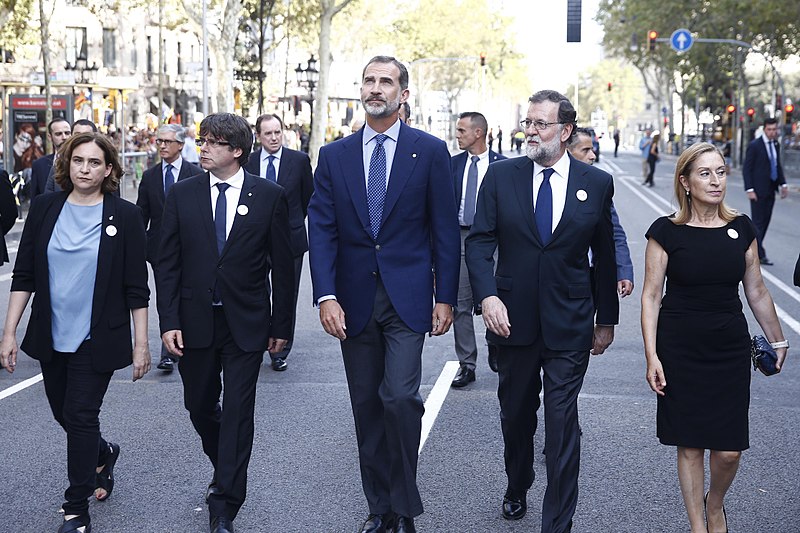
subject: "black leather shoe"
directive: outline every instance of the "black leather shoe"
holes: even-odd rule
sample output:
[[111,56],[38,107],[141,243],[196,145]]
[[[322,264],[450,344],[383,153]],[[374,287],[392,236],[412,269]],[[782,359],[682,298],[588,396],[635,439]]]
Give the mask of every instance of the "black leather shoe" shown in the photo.
[[416,533],[416,531],[413,518],[398,515],[393,526],[392,533]]
[[491,370],[496,373],[498,372],[498,363],[497,359],[498,355],[498,346],[490,344],[488,346],[488,363]]
[[390,512],[386,514],[369,514],[359,533],[388,533],[392,528],[391,520],[393,516]]
[[458,388],[464,387],[471,382],[475,382],[475,371],[465,366],[461,366],[459,371],[454,379],[451,384],[451,387]]
[[233,521],[225,517],[219,516],[211,516],[210,519],[210,529],[211,533],[234,533]]
[[767,258],[765,257],[760,259],[760,265],[771,266],[775,264]]
[[507,492],[503,499],[502,512],[503,517],[507,520],[518,520],[524,517],[527,511],[526,495],[516,496]]
[[274,358],[271,363],[272,369],[275,371],[284,371],[287,369],[288,365],[285,360],[286,359],[280,358]]
[[69,520],[65,520],[59,528],[57,533],[91,533],[92,529],[91,526],[91,522],[88,514],[87,514],[74,517]]
[[173,359],[165,356],[161,358],[157,366],[157,369],[170,373],[174,370],[174,363],[175,363]]

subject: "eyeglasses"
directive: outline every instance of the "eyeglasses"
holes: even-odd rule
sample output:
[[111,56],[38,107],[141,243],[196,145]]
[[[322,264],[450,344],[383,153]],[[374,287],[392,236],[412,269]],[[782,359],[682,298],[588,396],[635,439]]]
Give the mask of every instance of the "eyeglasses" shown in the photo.
[[165,144],[168,146],[172,145],[172,143],[178,143],[180,142],[176,140],[164,139],[156,139],[155,141],[156,145],[160,146]]
[[204,137],[198,137],[195,142],[197,146],[201,146],[207,142],[211,147],[223,146],[229,146],[230,144],[229,142],[212,139]]
[[547,122],[540,120],[532,121],[529,119],[524,119],[519,123],[522,128],[526,130],[533,126],[537,130],[541,131],[545,130],[550,126],[558,124],[564,124],[564,122],[556,121],[558,122]]

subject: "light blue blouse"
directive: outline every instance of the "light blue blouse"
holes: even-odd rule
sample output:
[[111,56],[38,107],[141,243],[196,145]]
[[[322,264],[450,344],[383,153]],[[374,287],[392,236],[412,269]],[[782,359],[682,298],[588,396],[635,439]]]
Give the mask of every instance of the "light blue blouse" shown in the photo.
[[57,351],[71,353],[76,351],[82,342],[90,337],[92,306],[96,275],[99,246],[101,236],[103,203],[91,206],[74,205],[67,201],[59,215],[49,242],[47,252],[49,267],[49,281],[51,301],[53,349]]

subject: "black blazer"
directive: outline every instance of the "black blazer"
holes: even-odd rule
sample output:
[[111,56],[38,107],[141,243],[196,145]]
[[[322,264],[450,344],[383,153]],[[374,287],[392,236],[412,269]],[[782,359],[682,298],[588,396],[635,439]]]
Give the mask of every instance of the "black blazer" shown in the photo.
[[[284,190],[274,183],[245,172],[243,187],[233,225],[222,253],[218,254],[210,197],[210,177],[207,173],[177,182],[167,196],[163,218],[160,250],[156,275],[157,300],[161,332],[180,329],[186,348],[200,349],[210,346],[213,340],[213,321],[212,290],[217,285],[231,332],[238,347],[245,352],[265,351],[269,337],[290,339],[294,305],[294,262],[290,246],[288,209]],[[273,308],[266,282],[271,258]]]
[[800,256],[799,256],[795,266],[793,278],[794,285],[800,287]]
[[781,163],[779,144],[775,142],[774,147],[776,156],[778,176],[777,180],[773,182],[770,178],[770,161],[766,146],[763,139],[759,137],[750,142],[747,149],[742,171],[745,190],[754,189],[758,198],[762,198],[774,195],[781,185],[786,183]]
[[31,175],[29,191],[29,196],[31,201],[40,194],[44,193],[47,181],[54,163],[54,154],[50,154],[37,159],[32,163],[31,170]]
[[[468,159],[469,152],[465,151],[456,155],[451,158],[451,163],[455,196],[456,208],[458,212],[461,202],[461,198],[462,192],[464,172]],[[489,153],[489,163],[507,159],[507,157],[490,150]]]
[[[91,316],[92,364],[96,372],[110,372],[127,366],[132,363],[131,310],[148,307],[149,293],[145,255],[145,233],[139,209],[134,205],[111,194],[105,194],[103,202],[103,217]],[[21,347],[32,358],[45,362],[50,361],[53,355],[52,324],[47,249],[54,227],[68,196],[68,191],[38,196],[32,203],[22,234],[13,273],[11,291],[35,292],[28,325]]]
[[[139,187],[136,205],[140,206],[147,233],[147,260],[152,266],[156,264],[160,239],[161,223],[164,207],[164,198],[162,164],[160,162],[144,171]],[[183,160],[176,182],[189,177],[203,173],[203,169],[192,163]]]
[[[616,290],[616,260],[610,211],[614,185],[610,174],[570,158],[570,168],[563,214],[548,244],[543,246],[535,222],[533,204],[533,162],[525,156],[491,164],[479,192],[475,219],[465,243],[465,254],[475,302],[479,304],[486,296],[497,295],[507,307],[511,330],[510,338],[502,338],[487,331],[487,339],[492,343],[504,345],[530,345],[541,335],[546,347],[552,350],[576,351],[587,350],[592,346],[595,307],[597,324],[614,325],[618,322],[619,305]],[[596,292],[593,296],[587,253],[590,246],[594,252]],[[496,274],[493,256],[496,246],[498,251]]]
[[[309,156],[305,153],[283,147],[277,179],[277,183],[285,189],[288,205],[291,230],[291,243],[294,256],[300,256],[308,250],[308,239],[305,223],[310,199],[314,190],[313,177]],[[256,176],[260,176],[260,161],[262,154],[262,148],[253,152],[244,168],[248,172]]]
[[12,229],[16,222],[18,214],[16,200],[10,180],[9,175],[6,171],[0,169],[0,226],[3,238],[0,241],[0,265],[9,262],[9,258],[4,236]]

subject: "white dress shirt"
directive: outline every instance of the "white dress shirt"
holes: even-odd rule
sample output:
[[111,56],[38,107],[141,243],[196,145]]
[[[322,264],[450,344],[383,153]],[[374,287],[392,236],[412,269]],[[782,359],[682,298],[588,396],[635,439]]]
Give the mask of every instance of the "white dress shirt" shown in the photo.
[[265,148],[261,147],[260,170],[260,177],[267,179],[266,178],[266,174],[269,162],[269,156],[271,155],[275,158],[273,161],[273,165],[275,170],[276,182],[278,181],[280,163],[282,154],[283,147],[281,146],[278,151],[273,154],[269,154]]
[[560,159],[551,167],[544,167],[534,161],[533,178],[533,204],[535,207],[539,189],[543,181],[543,171],[547,168],[552,168],[554,171],[549,180],[552,192],[553,208],[552,226],[551,231],[553,234],[563,214],[565,205],[570,162],[569,157],[565,151]]
[[167,165],[172,165],[173,169],[173,185],[177,182],[183,160],[181,156],[178,156],[176,160],[172,163],[168,163],[162,159],[162,191],[166,183],[166,175]]
[[[394,124],[383,133],[387,138],[383,144],[386,157],[387,170],[386,179],[387,188],[391,171],[400,129],[400,123],[399,118]],[[363,130],[363,135],[362,139],[363,145],[363,164],[365,180],[365,185],[368,178],[370,162],[374,150],[378,143],[373,140],[378,133],[365,123]]]
[[[463,217],[465,201],[468,174],[472,161],[472,157],[474,154],[467,153],[467,159],[462,177],[461,194],[461,198],[458,213],[459,223],[464,226],[464,221]],[[479,158],[477,163],[478,181],[476,191],[476,195],[479,190],[489,166],[489,151],[487,147],[487,150],[481,154],[477,154]]]
[[225,191],[226,197],[226,239],[229,236],[238,207],[240,195],[243,187],[244,175],[244,170],[240,167],[236,174],[223,181],[210,173],[210,196],[212,212],[215,220],[216,216],[215,210],[217,198],[219,194],[219,190],[215,184],[222,182],[226,183],[231,186]]

